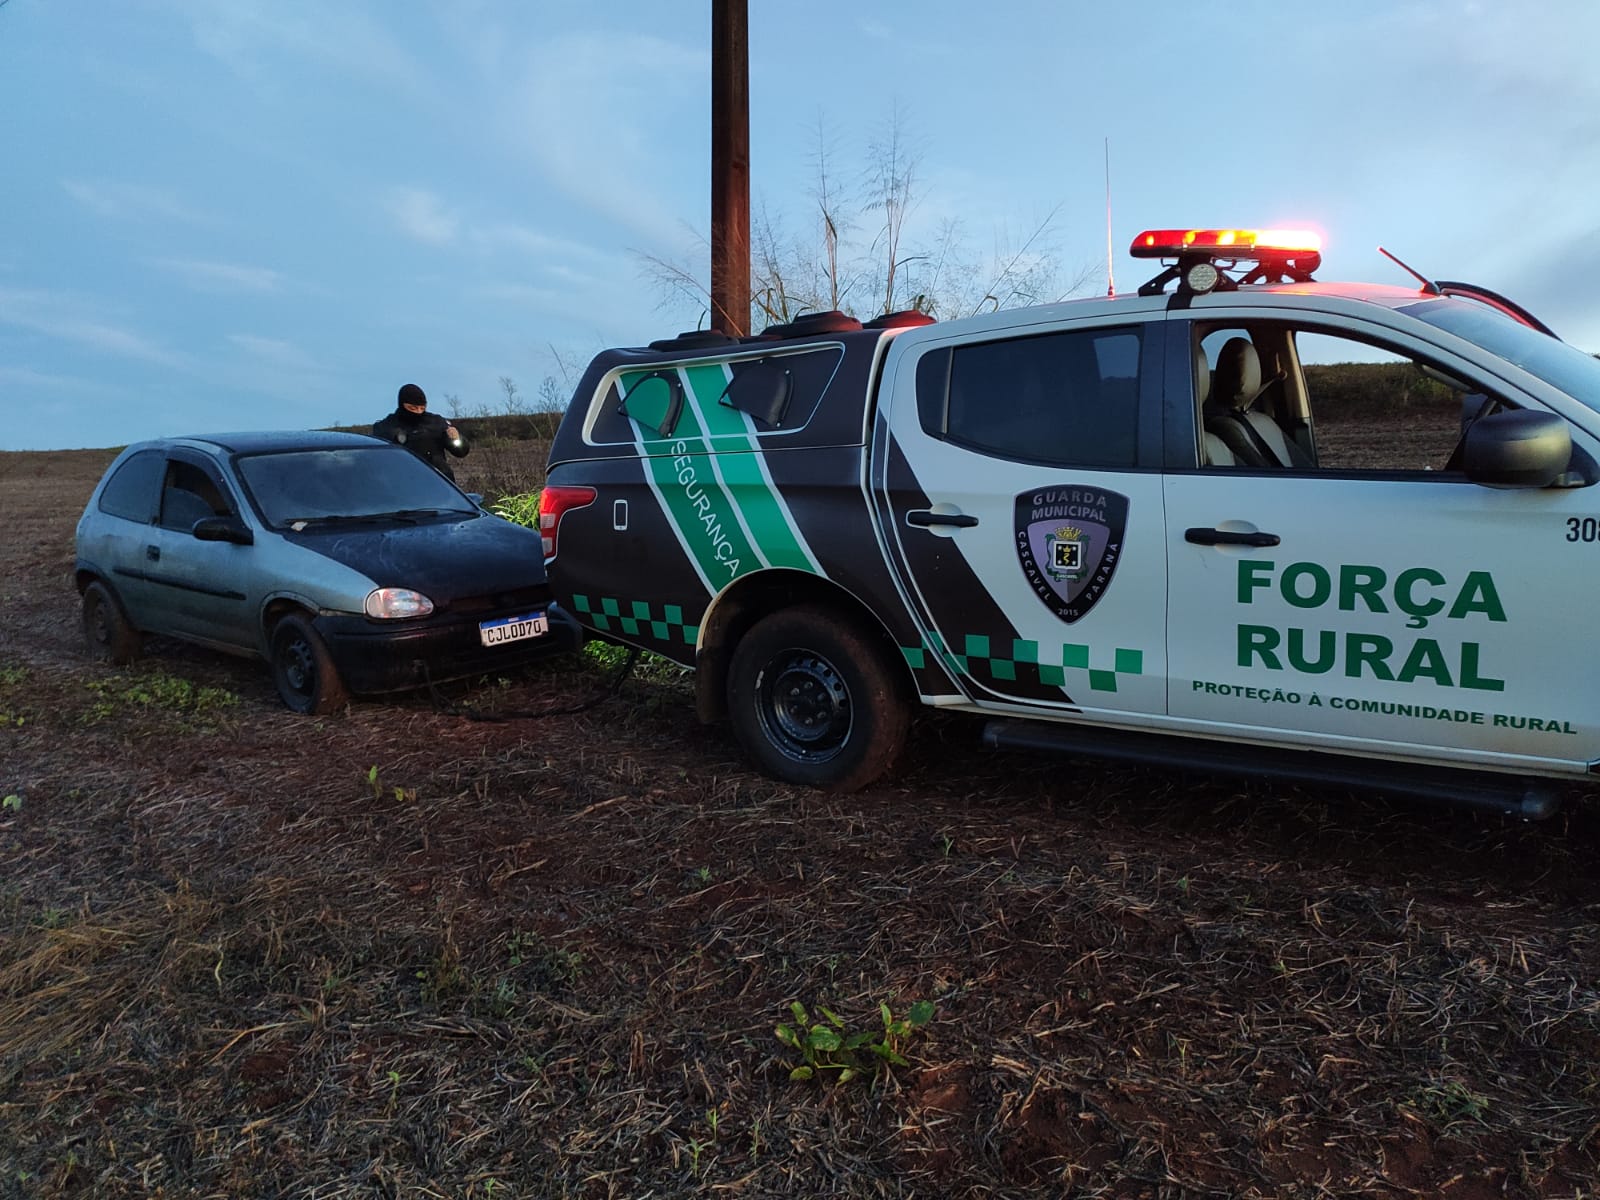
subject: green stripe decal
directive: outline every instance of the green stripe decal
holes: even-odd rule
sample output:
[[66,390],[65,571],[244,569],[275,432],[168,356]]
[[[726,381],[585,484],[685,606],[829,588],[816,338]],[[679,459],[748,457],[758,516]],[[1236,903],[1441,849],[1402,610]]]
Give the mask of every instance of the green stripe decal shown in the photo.
[[[768,475],[748,416],[718,402],[730,376],[724,364],[679,369],[678,379],[685,385],[683,408],[672,434],[664,439],[643,423],[635,422],[647,473],[685,547],[709,589],[714,592],[747,572],[771,565],[813,572],[818,570]],[[653,372],[637,371],[621,375],[617,383],[623,396]],[[658,384],[651,380],[645,387],[650,391]]]
[[957,672],[980,682],[1009,683],[1031,678],[1035,672],[1041,684],[1058,687],[1070,687],[1068,671],[1085,672],[1091,692],[1118,692],[1118,678],[1142,676],[1143,652],[1137,649],[1113,647],[1113,668],[1090,667],[1091,646],[1072,643],[1062,643],[1058,656],[1049,645],[1043,651],[1038,641],[1012,638],[1009,655],[996,653],[1005,643],[998,645],[986,634],[963,634],[960,638],[962,653],[955,653],[937,632],[929,631],[923,647],[899,647],[911,667],[920,669],[926,661],[925,649]]
[[590,626],[605,633],[621,632],[636,637],[651,637],[666,644],[665,652],[679,652],[679,646],[694,647],[697,641],[699,626],[684,625],[681,606],[666,605],[659,616],[648,601],[624,601],[610,597],[599,597],[599,607],[595,608],[594,599],[584,594],[573,594],[574,608]]
[[[645,454],[644,465],[657,491],[661,495],[670,521],[675,525],[707,585],[713,593],[738,576],[761,565],[758,556],[735,513],[733,501],[718,479],[693,407],[686,403],[673,435],[663,439],[641,428],[638,432]],[[624,395],[645,373],[629,373],[618,380]]]
[[769,478],[765,475],[750,419],[742,412],[719,402],[730,376],[722,365],[686,368],[694,408],[714,448],[720,453],[715,464],[764,560],[771,565],[813,571],[811,559],[800,544]]

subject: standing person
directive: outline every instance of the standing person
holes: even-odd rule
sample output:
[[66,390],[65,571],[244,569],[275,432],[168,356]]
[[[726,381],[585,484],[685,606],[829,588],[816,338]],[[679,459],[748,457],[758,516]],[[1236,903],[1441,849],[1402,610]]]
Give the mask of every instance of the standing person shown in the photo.
[[404,446],[453,481],[455,477],[446,454],[459,458],[468,454],[468,446],[456,426],[445,418],[428,412],[426,395],[418,385],[408,383],[399,388],[396,410],[375,423],[372,430],[372,435]]

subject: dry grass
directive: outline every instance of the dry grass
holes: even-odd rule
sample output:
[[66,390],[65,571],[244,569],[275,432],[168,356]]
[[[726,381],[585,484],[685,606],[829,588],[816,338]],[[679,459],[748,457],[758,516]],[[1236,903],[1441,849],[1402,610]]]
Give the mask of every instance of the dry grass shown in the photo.
[[[0,817],[0,1197],[177,1197],[1107,1196],[1111,1197],[1590,1196],[1600,1175],[1600,886],[1593,871],[1600,830],[1587,804],[1545,827],[1326,791],[1257,788],[1069,760],[983,754],[962,720],[924,720],[899,779],[850,798],[778,786],[744,769],[723,732],[695,726],[682,680],[638,677],[588,713],[536,722],[474,723],[438,713],[419,695],[312,721],[282,711],[257,667],[166,644],[128,673],[94,667],[79,655],[69,571],[71,524],[98,466],[0,456],[0,505],[17,517],[0,589],[0,793],[20,796]],[[796,998],[869,1026],[881,1000],[900,1008],[923,997],[938,1005],[902,1068],[844,1088],[793,1083],[772,1027]],[[480,708],[523,709],[601,689],[601,673],[571,662],[450,693]]]

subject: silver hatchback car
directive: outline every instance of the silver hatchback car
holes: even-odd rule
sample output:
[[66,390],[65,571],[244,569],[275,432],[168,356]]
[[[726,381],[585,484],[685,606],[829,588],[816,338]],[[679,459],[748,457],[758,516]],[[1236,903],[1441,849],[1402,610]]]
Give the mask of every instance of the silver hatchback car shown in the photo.
[[381,693],[464,675],[500,671],[580,646],[580,626],[551,599],[539,533],[494,516],[408,450],[363,435],[313,432],[211,434],[132,444],[111,465],[90,498],[76,531],[76,578],[88,646],[103,659],[122,664],[138,656],[146,632],[266,659],[283,702],[298,713],[325,713],[344,705],[350,693]]

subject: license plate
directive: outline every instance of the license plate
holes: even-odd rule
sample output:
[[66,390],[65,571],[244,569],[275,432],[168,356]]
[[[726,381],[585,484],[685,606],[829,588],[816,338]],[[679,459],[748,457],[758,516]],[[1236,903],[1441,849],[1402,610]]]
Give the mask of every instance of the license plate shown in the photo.
[[549,629],[547,615],[543,611],[480,623],[480,636],[482,644],[488,647],[498,646],[505,643],[533,638],[546,634]]

